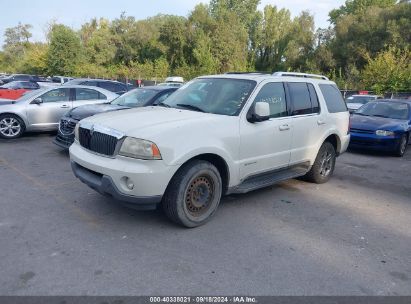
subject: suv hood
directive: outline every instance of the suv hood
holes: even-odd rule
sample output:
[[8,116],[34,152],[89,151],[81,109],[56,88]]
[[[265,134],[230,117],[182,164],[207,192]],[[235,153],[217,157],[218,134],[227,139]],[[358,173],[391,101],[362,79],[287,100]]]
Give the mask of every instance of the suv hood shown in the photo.
[[80,106],[75,108],[69,112],[66,116],[67,117],[72,118],[76,120],[79,120],[101,113],[116,111],[120,110],[129,109],[129,107],[114,105],[108,103],[104,104],[93,104]]
[[393,131],[406,129],[408,124],[406,120],[400,120],[388,118],[369,116],[365,116],[354,114],[351,118],[351,128],[356,129],[374,131],[378,130],[382,130]]
[[224,119],[222,115],[211,114],[173,108],[168,108],[156,106],[136,108],[123,111],[113,112],[88,118],[85,121],[111,128],[124,133],[128,136],[149,139],[157,134],[161,134],[170,131],[174,131],[190,122],[193,127],[195,123],[204,122],[211,123],[214,121]]

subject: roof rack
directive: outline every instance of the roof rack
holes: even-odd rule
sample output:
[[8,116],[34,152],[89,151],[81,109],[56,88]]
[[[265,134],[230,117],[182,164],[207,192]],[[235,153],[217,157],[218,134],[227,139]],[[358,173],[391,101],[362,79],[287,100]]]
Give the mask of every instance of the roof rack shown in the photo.
[[224,74],[236,74],[240,75],[242,74],[257,75],[269,75],[272,73],[266,72],[262,72],[256,71],[254,72],[227,72]]
[[316,74],[312,74],[293,72],[276,72],[271,75],[276,76],[282,76],[297,77],[310,78],[314,78],[326,80],[329,80],[329,78],[325,76]]

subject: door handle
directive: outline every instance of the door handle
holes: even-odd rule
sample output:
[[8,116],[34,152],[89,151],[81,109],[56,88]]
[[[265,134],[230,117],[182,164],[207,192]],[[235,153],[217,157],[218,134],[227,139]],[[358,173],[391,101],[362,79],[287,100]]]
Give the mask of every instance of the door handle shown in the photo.
[[317,123],[320,127],[320,125],[325,125],[326,123],[326,122],[322,120],[318,120]]
[[69,105],[61,105],[61,108],[69,108]]
[[285,131],[290,129],[290,126],[287,124],[283,125],[282,124],[279,128],[280,131]]

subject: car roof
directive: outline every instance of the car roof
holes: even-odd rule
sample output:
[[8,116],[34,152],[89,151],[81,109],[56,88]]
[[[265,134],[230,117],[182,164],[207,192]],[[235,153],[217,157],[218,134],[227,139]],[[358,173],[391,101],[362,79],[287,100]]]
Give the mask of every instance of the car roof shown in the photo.
[[397,102],[406,103],[410,105],[411,107],[411,99],[379,99],[378,102]]
[[380,97],[379,95],[375,95],[363,94],[355,94],[350,96],[347,98],[352,97]]
[[284,76],[279,76],[270,74],[260,73],[227,73],[229,74],[209,75],[196,77],[200,79],[211,78],[231,79],[248,80],[253,80],[259,83],[266,80],[278,81],[293,82],[305,82],[318,83],[331,84],[335,84],[333,81],[322,79],[306,77]]
[[136,89],[147,89],[155,91],[173,90],[179,89],[177,87],[167,86],[158,85],[156,86],[147,86],[135,88]]
[[47,89],[51,89],[66,88],[78,88],[89,89],[93,89],[100,92],[105,94],[108,95],[118,96],[119,95],[115,93],[107,90],[106,89],[94,86],[78,85],[73,85],[67,84],[69,85],[60,85],[48,87]]
[[69,81],[92,81],[109,82],[114,82],[122,84],[126,84],[121,82],[120,82],[116,80],[100,79],[88,78],[76,78]]

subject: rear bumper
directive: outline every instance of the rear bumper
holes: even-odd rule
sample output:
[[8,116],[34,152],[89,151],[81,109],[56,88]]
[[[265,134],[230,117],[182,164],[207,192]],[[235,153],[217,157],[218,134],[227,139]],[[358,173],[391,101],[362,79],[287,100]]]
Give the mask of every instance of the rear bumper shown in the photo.
[[91,188],[103,195],[111,197],[121,202],[122,204],[135,209],[146,210],[151,210],[156,209],[158,204],[161,202],[162,196],[139,197],[125,194],[121,193],[116,186],[111,178],[111,177],[92,171],[72,161],[71,164],[72,169],[75,176]]

